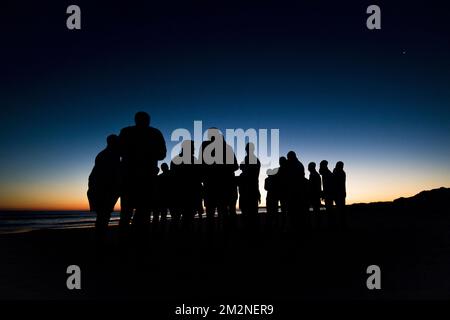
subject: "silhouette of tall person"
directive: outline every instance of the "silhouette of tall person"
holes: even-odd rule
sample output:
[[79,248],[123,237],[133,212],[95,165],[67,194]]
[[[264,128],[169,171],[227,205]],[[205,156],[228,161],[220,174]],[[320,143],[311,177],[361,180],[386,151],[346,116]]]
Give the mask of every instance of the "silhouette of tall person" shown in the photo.
[[258,183],[261,164],[255,153],[255,148],[253,143],[247,143],[245,149],[246,155],[243,162],[239,165],[242,172],[239,181],[239,203],[241,211],[244,217],[252,224],[256,222],[260,200],[259,181]]
[[308,189],[309,205],[313,208],[314,219],[317,223],[317,227],[321,228],[322,218],[320,211],[321,204],[322,184],[321,178],[319,174],[316,169],[316,163],[311,161],[308,165],[308,171],[310,172],[309,177],[308,185]]
[[309,177],[309,195],[310,205],[312,206],[314,214],[318,214],[320,211],[321,199],[322,187],[322,183],[321,178],[319,174],[316,169],[316,163],[311,161],[308,165],[308,171],[310,172]]
[[134,225],[139,228],[146,225],[150,222],[150,213],[155,196],[152,192],[152,188],[159,170],[157,165],[158,161],[164,159],[166,155],[166,144],[163,136],[159,130],[150,126],[150,117],[148,113],[144,112],[137,112],[135,116],[135,125],[124,128],[120,131],[119,140],[121,161],[123,176],[123,186],[121,202],[121,212],[119,224],[121,231],[126,231],[129,227],[132,216]]
[[226,142],[223,136],[217,128],[212,128],[208,129],[208,140],[203,142],[199,154],[202,165],[202,177],[204,189],[204,199],[208,221],[211,222],[217,209],[219,217],[224,218],[235,210],[231,208],[235,203],[235,195],[236,185],[234,172],[239,168],[233,149]]
[[344,170],[344,164],[342,161],[338,161],[333,171],[334,179],[334,198],[336,206],[338,223],[341,227],[345,227],[346,219],[345,213],[346,197],[346,174]]
[[88,188],[87,194],[90,206],[90,210],[96,212],[97,215],[95,225],[96,234],[100,240],[104,238],[112,212],[119,197],[120,187],[120,165],[119,142],[117,135],[111,135],[107,137],[107,147],[97,155],[95,161],[95,165],[89,177]]
[[334,181],[333,173],[329,170],[328,165],[328,161],[322,160],[319,167],[319,172],[322,177],[322,198],[324,201],[326,210],[326,214],[328,219],[329,224],[333,225],[336,221],[333,212],[333,205]]
[[267,213],[272,221],[278,210],[278,206],[279,198],[278,191],[279,193],[278,187],[276,181],[276,175],[277,169],[269,169],[266,172],[267,176],[264,183],[264,189],[267,191],[266,196],[266,203]]
[[292,227],[296,228],[301,221],[306,222],[308,212],[307,211],[308,207],[307,194],[307,182],[305,178],[305,170],[303,164],[299,160],[295,152],[290,150],[287,155],[286,171],[287,177],[287,211]]
[[276,176],[275,183],[275,187],[277,191],[276,193],[278,196],[278,200],[280,204],[282,219],[283,224],[286,217],[287,211],[287,197],[288,187],[289,173],[287,169],[287,158],[282,155],[279,159],[279,167],[275,175]]
[[190,140],[183,141],[180,153],[172,160],[170,170],[174,179],[174,183],[172,187],[177,198],[178,208],[185,226],[193,221],[194,216],[198,213],[199,207],[199,202],[201,202],[201,194],[202,190],[201,181],[200,168],[197,164],[197,160],[194,155],[194,142]]

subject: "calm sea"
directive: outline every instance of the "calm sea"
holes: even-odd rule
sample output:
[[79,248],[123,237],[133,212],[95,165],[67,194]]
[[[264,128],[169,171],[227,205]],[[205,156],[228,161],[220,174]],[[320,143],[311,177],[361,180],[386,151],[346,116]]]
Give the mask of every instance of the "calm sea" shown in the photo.
[[[34,211],[20,212],[16,211],[12,212],[4,211],[6,212],[0,212],[0,234],[11,233],[24,232],[41,229],[81,228],[94,226],[96,216],[95,213],[79,211]],[[119,212],[115,212],[112,214],[111,225],[118,224],[119,216]]]
[[[4,211],[0,213],[0,234],[26,232],[34,230],[51,229],[83,228],[88,227],[93,227],[95,222],[96,217],[95,213],[84,211]],[[117,225],[119,220],[119,212],[113,212],[110,225]],[[260,208],[259,211],[264,212],[266,208]],[[236,213],[240,214],[239,209]],[[170,214],[168,218],[170,219]]]

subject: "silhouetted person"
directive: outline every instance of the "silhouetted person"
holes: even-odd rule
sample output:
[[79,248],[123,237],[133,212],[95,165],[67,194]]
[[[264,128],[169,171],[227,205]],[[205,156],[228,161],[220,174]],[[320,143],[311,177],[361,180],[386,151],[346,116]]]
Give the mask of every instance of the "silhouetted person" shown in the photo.
[[308,188],[309,204],[313,209],[313,213],[318,226],[322,225],[321,224],[321,220],[320,209],[321,205],[322,185],[321,177],[320,176],[316,169],[316,163],[311,161],[308,165],[308,171],[310,172],[309,177],[309,184]]
[[207,217],[210,225],[214,216],[216,209],[220,218],[224,218],[235,211],[235,196],[236,184],[234,172],[239,168],[236,158],[233,151],[232,147],[227,144],[223,136],[217,128],[212,128],[208,129],[208,140],[202,143],[199,153],[199,159],[201,162],[203,186],[204,186],[204,199]]
[[319,213],[321,204],[322,186],[322,181],[319,173],[317,172],[316,167],[316,163],[314,162],[310,162],[308,166],[308,171],[310,172],[309,177],[309,195],[310,205],[312,206],[314,214],[315,213]]
[[346,174],[344,170],[344,164],[342,161],[338,161],[333,171],[334,179],[334,198],[336,205],[338,222],[341,227],[345,227],[345,208],[346,202],[345,204],[346,194]]
[[305,227],[308,216],[307,185],[307,181],[305,178],[305,172],[303,164],[298,159],[294,151],[289,151],[287,155],[287,162],[286,166],[287,176],[287,212],[293,227],[296,228],[301,221]]
[[158,161],[164,159],[166,155],[166,145],[163,136],[159,130],[150,126],[150,116],[145,112],[138,112],[135,116],[135,126],[126,127],[121,130],[119,137],[121,161],[123,176],[123,189],[121,203],[120,229],[123,231],[128,229],[129,224],[135,210],[133,222],[139,228],[149,223],[150,219],[150,212],[154,201],[155,196],[152,191],[156,176],[159,170],[157,165]]
[[287,167],[287,158],[282,155],[279,159],[279,167],[275,175],[275,183],[276,195],[278,196],[278,200],[280,204],[281,211],[280,215],[281,219],[280,223],[282,228],[284,228],[286,224],[287,213],[288,209],[288,187],[289,173]]
[[239,165],[242,172],[240,175],[239,184],[239,205],[242,213],[248,222],[252,224],[256,222],[260,200],[259,181],[259,176],[261,164],[255,153],[255,148],[253,143],[247,143],[245,148],[246,154],[244,161]]
[[174,179],[172,187],[174,195],[177,199],[178,204],[177,208],[181,214],[184,224],[186,225],[192,222],[194,217],[198,212],[201,199],[202,186],[201,185],[200,167],[196,164],[197,160],[194,155],[194,142],[190,140],[183,141],[180,153],[171,162],[170,170]]
[[111,135],[107,137],[107,147],[96,156],[95,165],[89,177],[89,186],[87,194],[90,206],[90,210],[96,212],[97,216],[95,225],[96,229],[96,233],[99,238],[103,238],[106,232],[111,215],[120,193],[120,159],[118,139],[118,135]]
[[276,174],[277,170],[273,169],[268,169],[267,172],[267,177],[265,180],[264,185],[264,189],[267,191],[266,196],[266,206],[268,215],[273,216],[278,212],[278,204],[279,198],[277,184],[277,179]]
[[293,151],[289,151],[287,154],[287,162],[290,167],[294,166],[296,171],[298,171],[298,174],[303,177],[305,177],[305,170],[303,165],[299,160],[297,157],[296,153]]
[[278,214],[278,210],[279,194],[280,191],[277,185],[277,178],[276,174],[279,168],[275,169],[269,169],[266,171],[267,175],[264,182],[264,189],[267,191],[266,196],[266,207],[267,215],[266,226],[270,231],[277,223],[279,218]]
[[333,202],[334,182],[333,173],[329,170],[328,165],[328,161],[322,160],[320,163],[319,172],[322,177],[322,198],[325,204],[326,212],[329,222],[334,223],[335,218],[332,211],[333,209]]

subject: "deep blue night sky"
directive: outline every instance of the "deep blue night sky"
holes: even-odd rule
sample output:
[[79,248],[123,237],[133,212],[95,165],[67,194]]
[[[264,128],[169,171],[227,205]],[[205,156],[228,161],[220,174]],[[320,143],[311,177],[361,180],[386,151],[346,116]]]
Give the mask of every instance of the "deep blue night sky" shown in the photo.
[[413,5],[406,1],[391,3],[377,2],[382,12],[382,30],[370,31],[365,27],[367,1],[304,2],[262,1],[193,1],[187,0],[148,4],[139,1],[120,4],[75,1],[82,11],[82,31],[66,30],[66,7],[73,2],[7,4],[1,11],[2,56],[0,150],[0,208],[86,208],[87,179],[96,154],[103,148],[105,137],[132,123],[135,111],[144,110],[151,114],[153,126],[160,128],[171,149],[170,134],[176,128],[193,129],[193,120],[203,120],[203,128],[280,128],[281,154],[294,149],[303,163],[328,159],[332,168],[339,159],[345,162],[348,179],[348,202],[389,200],[426,189],[450,185],[450,71],[449,14],[442,5],[428,1]]

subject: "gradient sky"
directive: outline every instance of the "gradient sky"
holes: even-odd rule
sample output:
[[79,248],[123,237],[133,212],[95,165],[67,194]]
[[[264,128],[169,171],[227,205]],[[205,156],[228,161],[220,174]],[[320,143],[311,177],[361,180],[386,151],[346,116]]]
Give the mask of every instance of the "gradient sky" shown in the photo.
[[[336,1],[331,4],[324,1],[198,1],[184,0],[149,4],[143,1],[128,1],[121,4],[81,1],[6,3],[0,14],[1,52],[0,125],[0,209],[87,209],[87,180],[96,155],[105,146],[105,137],[132,123],[135,111],[144,110],[151,114],[153,125],[161,130],[171,149],[170,133],[177,128],[193,129],[193,120],[202,120],[204,128],[280,128],[281,154],[294,149],[303,163],[328,159],[331,170],[338,160],[344,161],[348,179],[348,202],[384,201],[414,194],[422,190],[450,185],[450,59],[449,14],[443,6],[424,1],[413,6],[407,1],[377,2],[382,11],[382,30],[369,31],[365,25],[368,1]],[[82,10],[82,31],[66,30],[66,6],[77,3]]]

